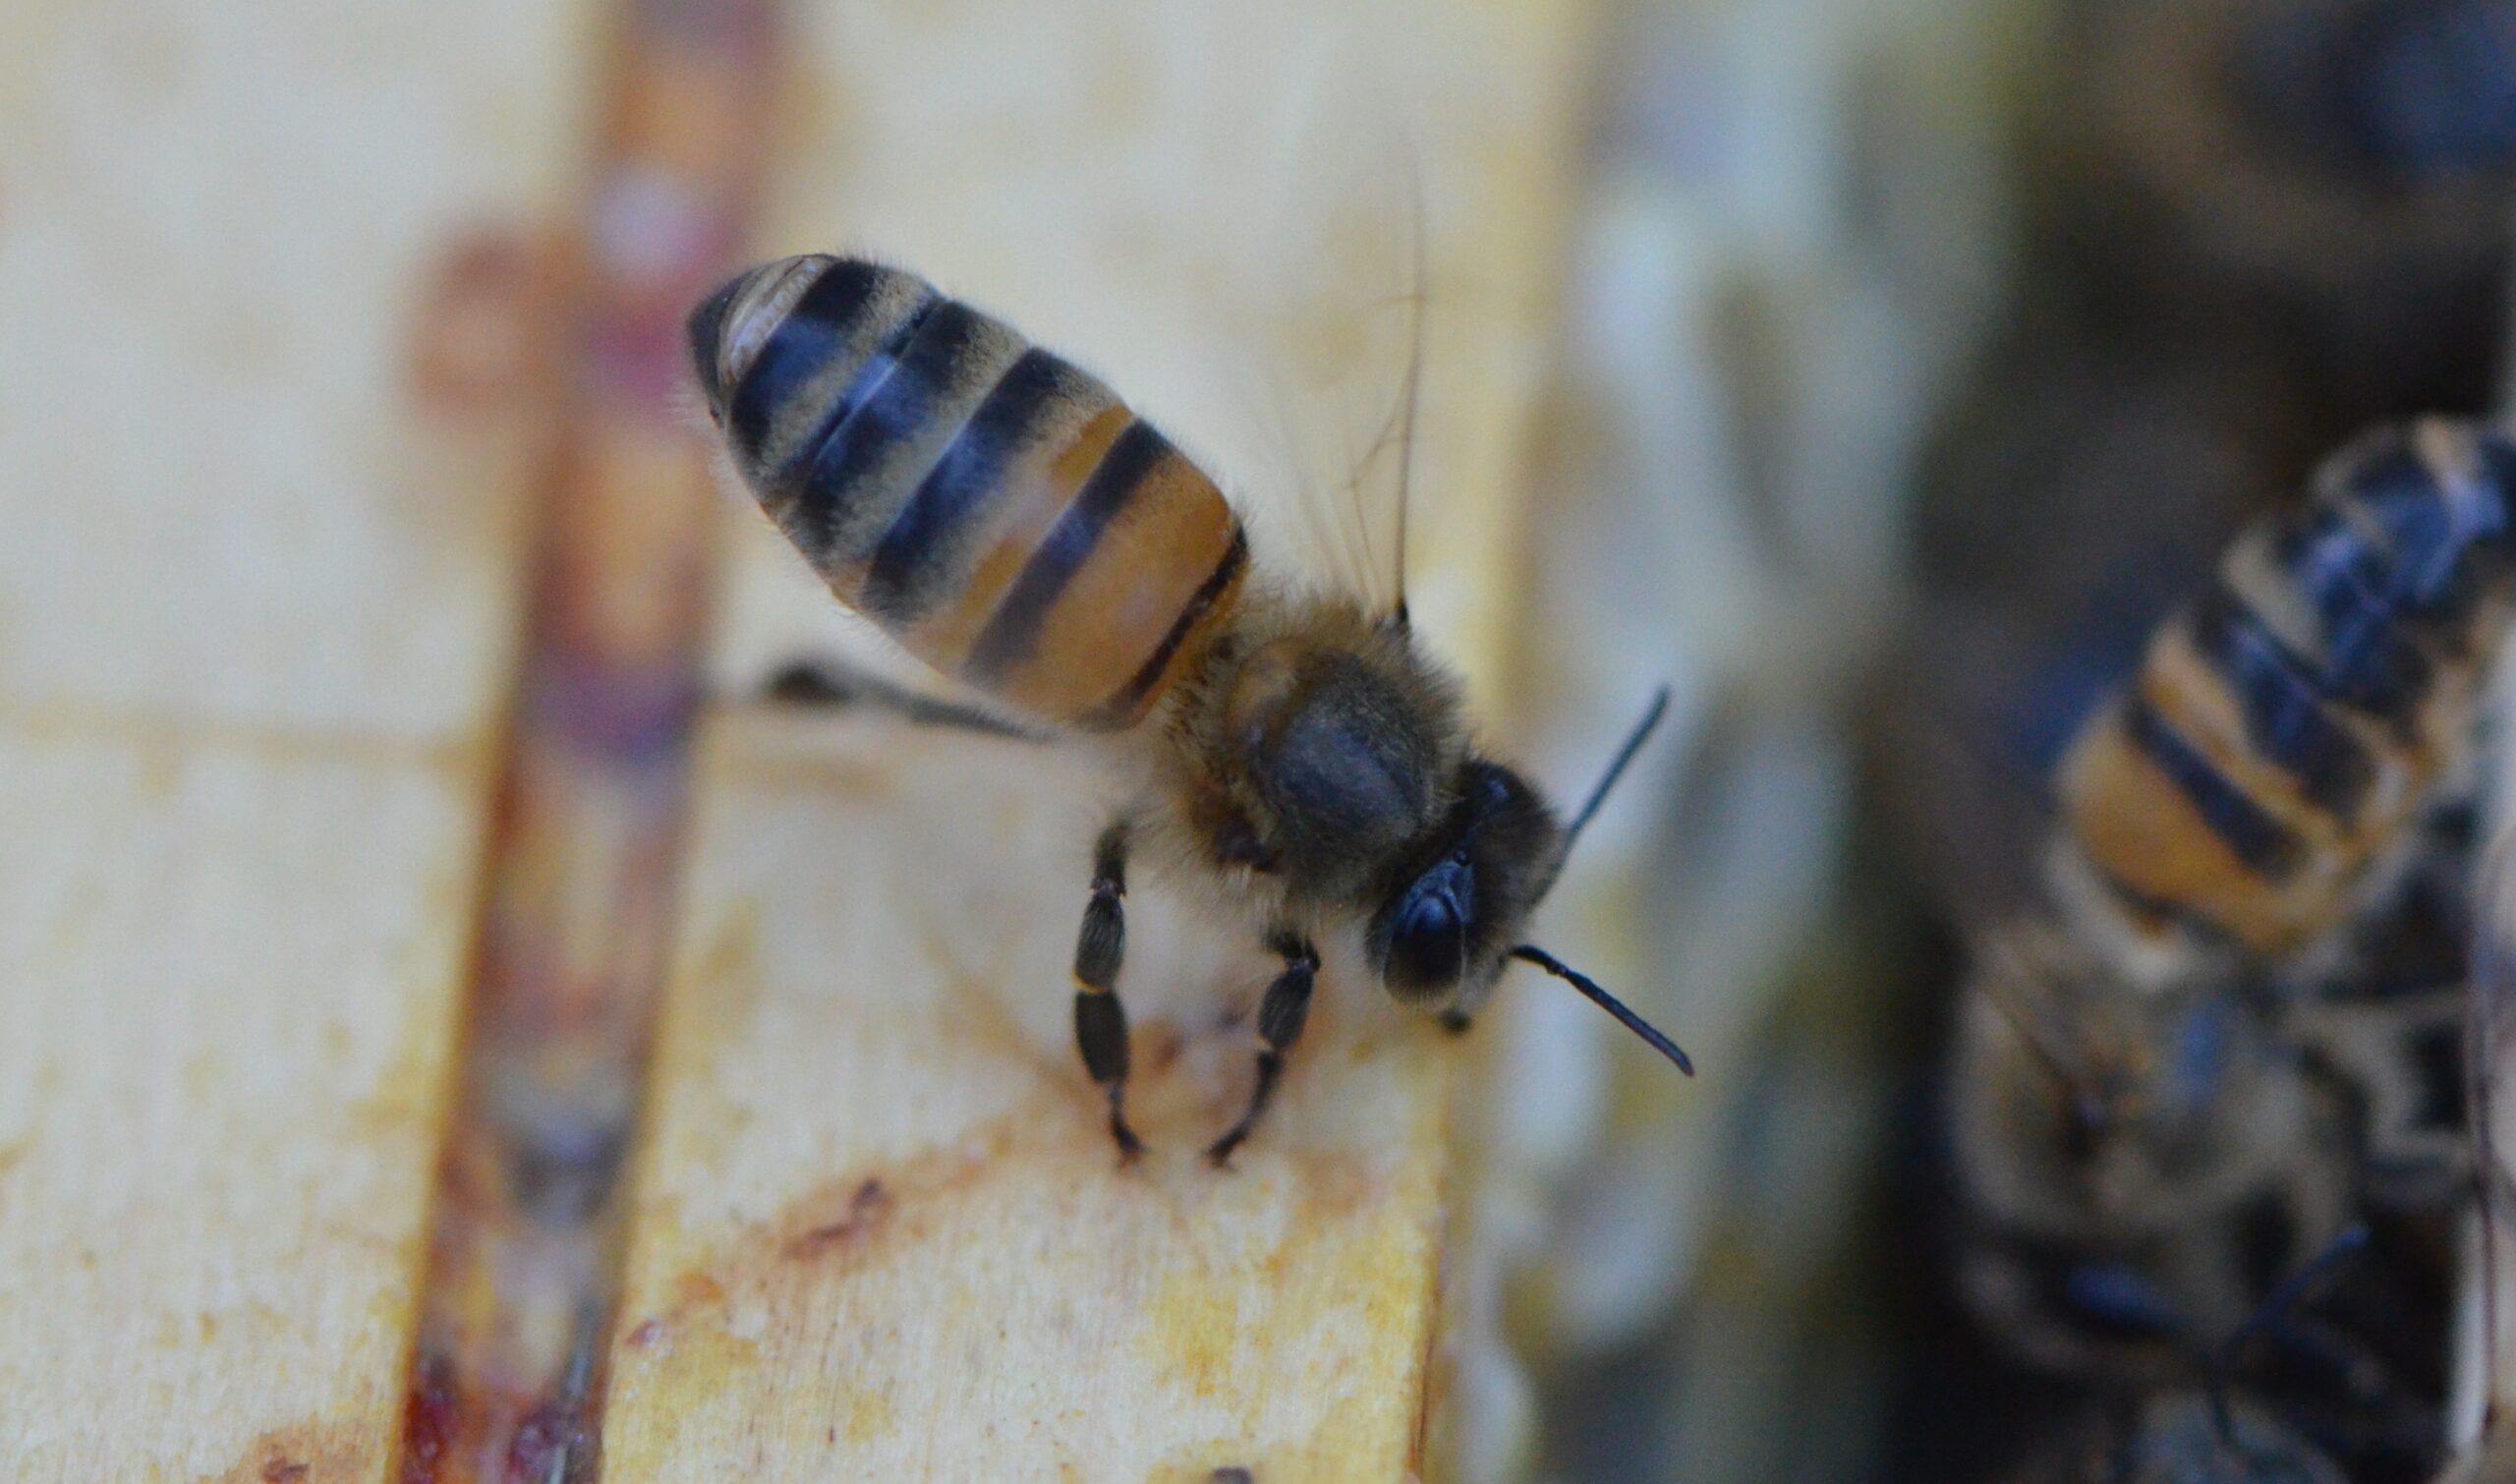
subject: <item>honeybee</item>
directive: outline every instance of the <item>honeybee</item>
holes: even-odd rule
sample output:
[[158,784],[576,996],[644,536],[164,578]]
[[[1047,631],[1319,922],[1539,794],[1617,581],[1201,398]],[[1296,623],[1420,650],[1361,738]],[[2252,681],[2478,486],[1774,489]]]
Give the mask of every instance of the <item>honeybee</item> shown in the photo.
[[1098,379],[912,274],[862,260],[807,254],[739,273],[694,310],[687,328],[698,383],[738,477],[835,596],[930,665],[1046,730],[1094,739],[1142,788],[1101,833],[1073,966],[1075,1041],[1123,1161],[1144,1148],[1125,1115],[1128,1035],[1119,994],[1127,870],[1140,853],[1214,881],[1246,909],[1282,967],[1259,1002],[1257,1079],[1243,1113],[1207,1151],[1224,1165],[1263,1114],[1307,1015],[1324,933],[1357,929],[1368,967],[1394,997],[1462,1030],[1513,960],[1568,981],[1687,1071],[1685,1054],[1606,992],[1520,936],[1588,818],[1661,713],[1656,702],[1569,824],[1516,771],[1473,746],[1458,684],[1412,637],[1402,591],[1378,611],[1356,598],[1301,595],[1256,570],[1240,518],[1210,478]]
[[2369,432],[2321,465],[2306,508],[2267,520],[2237,540],[2205,596],[2160,628],[2133,681],[2063,755],[2056,783],[2062,825],[2046,860],[2046,880],[2076,930],[2142,986],[2189,976],[2202,957],[2273,964],[2359,920],[2419,840],[2419,818],[2469,765],[2485,673],[2499,648],[2509,610],[2510,494],[2516,492],[2516,441],[2481,424],[2431,419]]
[[2346,1227],[2351,1211],[2338,1110],[2262,1016],[2239,995],[2214,987],[2128,991],[2088,949],[2049,923],[2021,922],[1987,944],[1962,1008],[1949,1091],[1952,1142],[1966,1207],[1958,1277],[1962,1296],[2002,1341],[2039,1367],[2153,1386],[2190,1377],[2191,1333],[2223,1333],[2238,1327],[2282,1278]]
[[[2144,1378],[2102,1377],[2093,1399],[2040,1434],[2025,1467],[2010,1475],[2017,1483],[2146,1479],[2184,1484],[2228,1480],[2315,1478],[2426,1479],[2442,1456],[2443,1390],[2430,1361],[2435,1333],[2392,1323],[2406,1296],[2397,1242],[2381,1242],[2366,1225],[2353,1225],[2260,1296],[2254,1310],[2232,1329],[2201,1325],[2141,1273],[2087,1262],[2069,1269],[2069,1302],[2091,1329],[2138,1334],[2182,1353],[2180,1367]],[[2380,1272],[2354,1274],[2355,1302],[2326,1304],[2318,1293],[2346,1265]],[[2253,1223],[2237,1223],[2230,1229],[2247,1234]]]
[[[2453,799],[2474,744],[2479,691],[2506,618],[2516,443],[2482,426],[2432,420],[2363,436],[2324,463],[2306,508],[2269,518],[2236,540],[2205,598],[2160,626],[2132,681],[2064,749],[2057,778],[2059,817],[2031,901],[1977,938],[1974,971],[1962,1001],[1947,1097],[1964,1213],[1959,1286],[1982,1320],[2021,1353],[2048,1367],[2146,1391],[2194,1384],[2190,1338],[2244,1322],[2293,1265],[2373,1211],[2451,1208],[2463,1188],[2456,1050],[2463,975],[2455,948],[2470,830]],[[2388,1416],[2379,1446],[2427,1458],[2436,1386],[2369,1378],[2420,1369],[2380,1322],[2327,1338]],[[2391,1296],[2373,1308],[2397,1318],[2434,1306]],[[2418,1261],[2405,1257],[2385,1276],[2415,1292]]]
[[[2391,1263],[2383,1241],[2367,1225],[2353,1225],[2270,1289],[2249,1316],[2206,1346],[2200,1331],[2150,1295],[2146,1322],[2166,1327],[2188,1350],[2187,1374],[2159,1385],[2109,1390],[2040,1437],[2026,1466],[2009,1475],[2017,1484],[2154,1480],[2162,1484],[2214,1484],[2218,1481],[2428,1478],[2440,1457],[2441,1414],[2436,1386],[2409,1386],[2357,1332],[2400,1300],[2400,1286],[2371,1262]],[[2355,1288],[2355,1307],[2332,1302]]]

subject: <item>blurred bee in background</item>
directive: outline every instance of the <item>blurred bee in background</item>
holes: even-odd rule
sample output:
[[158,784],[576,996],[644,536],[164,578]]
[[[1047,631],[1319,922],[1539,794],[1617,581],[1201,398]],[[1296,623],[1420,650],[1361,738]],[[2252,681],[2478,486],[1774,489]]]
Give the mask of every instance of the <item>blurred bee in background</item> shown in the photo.
[[[1244,1113],[1207,1152],[1222,1165],[1263,1113],[1304,1023],[1320,959],[1314,938],[1334,928],[1358,928],[1366,962],[1391,995],[1462,1030],[1515,959],[1566,980],[1687,1071],[1685,1055],[1602,989],[1520,937],[1582,827],[1661,713],[1655,703],[1577,814],[1563,821],[1518,773],[1474,747],[1457,684],[1412,637],[1403,592],[1404,477],[1399,484],[1398,550],[1383,593],[1312,597],[1253,570],[1241,519],[1209,478],[1097,379],[912,275],[862,261],[815,254],[759,265],[726,283],[692,314],[689,338],[699,383],[739,477],[832,593],[937,670],[1052,732],[1092,737],[1142,790],[1101,834],[1074,964],[1076,1041],[1123,1159],[1143,1148],[1125,1116],[1128,1034],[1118,996],[1128,866],[1140,851],[1220,885],[1283,962],[1259,1006],[1257,1080]],[[1393,434],[1404,459],[1416,401],[1412,370]]]
[[[2248,1353],[2267,1341],[2307,1350],[2324,1336],[2305,1312],[2363,1253],[2369,1236],[2365,1227],[2347,1228],[2307,1266],[2288,1277],[2245,1323],[2213,1348],[2194,1350],[2196,1380],[2152,1390],[2118,1393],[2084,1405],[2030,1450],[2024,1463],[2003,1475],[2012,1484],[2321,1484],[2371,1476],[2367,1468],[2349,1466],[2311,1432],[2333,1434],[2332,1396],[2314,1398],[2318,1426],[2301,1427],[2282,1413],[2299,1411],[2302,1398],[2293,1391],[2275,1404],[2254,1394],[2264,1378]],[[2433,1448],[2415,1466],[2425,1475]]]
[[[2028,217],[2013,324],[1934,442],[1917,510],[1919,607],[1890,810],[1975,961],[1951,1009],[1942,1074],[1956,1297],[2004,1346],[2069,1378],[2050,1477],[2335,1477],[2311,1466],[2219,1472],[2160,1442],[2195,1404],[2193,1341],[2243,1321],[2287,1269],[2354,1221],[2375,1229],[2327,1330],[2360,1356],[2250,1402],[2270,1429],[2348,1423],[2303,1439],[2350,1477],[2420,1477],[2436,1441],[2438,1333],[2468,1162],[2458,1061],[2475,697],[2505,617],[2504,440],[2455,424],[2379,434],[2327,461],[2333,430],[2433,409],[2476,415],[2489,404],[2501,341],[2516,145],[2516,5],[2489,0],[2063,0],[2027,147]],[[1988,1356],[1916,1408],[1967,1405],[2013,1369]]]
[[2130,992],[2068,935],[2016,927],[1986,950],[1966,1003],[1949,1092],[1952,1141],[1971,1215],[1962,1236],[1960,1284],[1967,1298],[2007,1343],[2039,1366],[2155,1383],[2186,1371],[2186,1333],[2226,1333],[2242,1322],[2278,1281],[2347,1225],[2347,1180],[2334,1153],[2341,1128],[2289,1051],[2236,994],[2190,991],[2156,995]]
[[[2364,435],[2324,463],[2306,508],[2259,523],[2235,542],[2203,597],[2160,627],[2133,679],[2065,748],[2056,775],[2058,828],[2044,849],[2036,898],[1983,935],[1960,1010],[1947,1098],[1963,1207],[1960,1288],[1983,1321],[2024,1356],[2046,1366],[2149,1388],[2178,1382],[2192,1335],[2223,1333],[2259,1308],[2288,1272],[2379,1203],[2452,1200],[2459,1177],[2453,963],[2407,961],[2408,989],[2386,978],[2390,943],[2430,944],[2460,909],[2453,881],[2468,828],[2446,810],[2474,747],[2481,686],[2505,627],[2516,441],[2477,424],[2428,420]],[[2347,1377],[2417,1373],[2422,1324],[2381,1322],[2336,1330],[2324,1349]],[[2401,1385],[2362,1379],[2348,1389],[2390,1410]],[[2420,1425],[2378,1420],[2376,1446],[2395,1448]],[[2416,1255],[2377,1265],[2387,1281],[2419,1266]],[[2389,1287],[2378,1313],[2405,1309]]]
[[2508,617],[2509,501],[2516,444],[2483,426],[2433,419],[2369,433],[2320,468],[2307,509],[2255,528],[2233,545],[2209,591],[2158,633],[2132,683],[2064,754],[2055,784],[2063,827],[2047,859],[2047,881],[2075,927],[2144,985],[2192,975],[2195,960],[2237,952],[2257,963],[2276,962],[2362,918],[2372,887],[2396,880],[2440,783],[2461,778],[2470,761],[2482,688]]
[[[2056,1067],[2007,1019],[1989,1036],[1970,1037],[1956,1084],[1958,1152],[1970,1207],[1958,1253],[1960,1288],[1979,1319],[2012,1353],[2109,1398],[2103,1412],[2131,1447],[2153,1429],[2145,1402],[2202,1387],[2244,1387],[2321,1455],[2348,1461],[2354,1478],[2423,1478],[2439,1456],[2444,1383],[2434,1342],[2445,1278],[2423,1228],[2372,1204],[2344,1123],[2342,1088],[2319,1074],[2237,995],[2105,996],[2101,986],[2077,986],[2081,1053],[2099,1047],[2111,1059]],[[2310,1315],[2283,1293],[2345,1247],[2361,1259],[2355,1280]]]

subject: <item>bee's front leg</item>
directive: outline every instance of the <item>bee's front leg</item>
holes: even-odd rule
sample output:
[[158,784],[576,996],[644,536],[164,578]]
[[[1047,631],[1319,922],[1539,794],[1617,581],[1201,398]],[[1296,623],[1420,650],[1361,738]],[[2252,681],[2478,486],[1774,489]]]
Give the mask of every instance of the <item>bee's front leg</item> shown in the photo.
[[1115,988],[1124,953],[1124,894],[1129,827],[1123,818],[1106,828],[1097,842],[1091,895],[1078,937],[1073,972],[1077,988],[1074,1006],[1075,1033],[1080,1056],[1092,1080],[1105,1090],[1110,1110],[1110,1130],[1124,1163],[1142,1154],[1144,1146],[1126,1121],[1123,1102],[1130,1057],[1126,1018]]
[[1209,1160],[1219,1168],[1229,1163],[1229,1157],[1247,1137],[1269,1103],[1281,1074],[1284,1057],[1300,1036],[1305,1022],[1319,958],[1311,941],[1287,929],[1278,929],[1270,938],[1268,946],[1285,960],[1285,968],[1266,990],[1257,1015],[1261,1047],[1257,1059],[1257,1080],[1246,1111],[1232,1127],[1207,1151]]

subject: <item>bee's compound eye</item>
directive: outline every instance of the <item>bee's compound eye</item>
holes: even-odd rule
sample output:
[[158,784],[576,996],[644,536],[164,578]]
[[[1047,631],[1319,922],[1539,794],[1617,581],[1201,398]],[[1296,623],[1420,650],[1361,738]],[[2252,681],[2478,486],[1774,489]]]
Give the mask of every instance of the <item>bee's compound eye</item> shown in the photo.
[[1458,982],[1464,967],[1466,940],[1465,922],[1458,900],[1440,872],[1414,886],[1393,920],[1382,975],[1391,992],[1404,999],[1428,998],[1446,991]]

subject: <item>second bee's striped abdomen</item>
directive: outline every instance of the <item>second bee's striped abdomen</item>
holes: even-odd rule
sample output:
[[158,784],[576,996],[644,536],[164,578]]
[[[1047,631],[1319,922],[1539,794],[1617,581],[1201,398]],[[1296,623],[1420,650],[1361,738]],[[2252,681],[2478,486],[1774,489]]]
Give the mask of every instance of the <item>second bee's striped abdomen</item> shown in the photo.
[[2248,535],[2227,557],[2211,595],[2160,631],[2126,696],[2094,719],[2065,759],[2058,783],[2072,840],[2098,875],[2140,909],[2204,924],[2258,952],[2286,951],[2338,923],[2371,863],[2390,852],[2439,775],[2469,744],[2480,687],[2508,614],[2510,500],[2516,496],[2516,448],[2500,433],[2474,426],[2432,421],[2371,435],[2328,461],[2307,511]]
[[729,283],[692,317],[693,355],[736,466],[767,511],[836,594],[928,662],[1043,719],[1094,729],[1123,728],[1141,717],[1230,607],[1247,558],[1241,524],[1211,481],[1096,379],[911,275],[864,262],[815,256],[767,264]]

